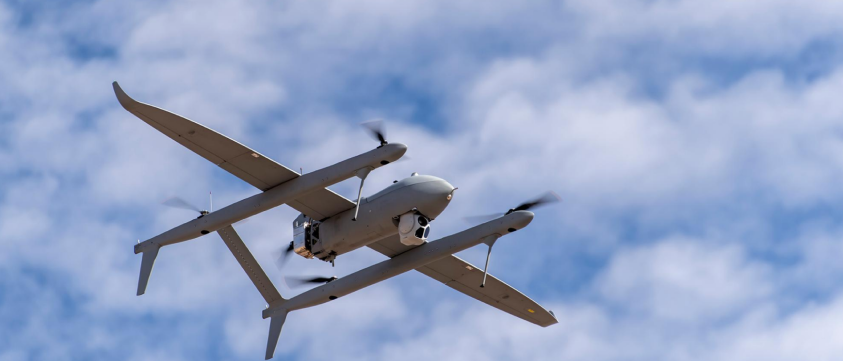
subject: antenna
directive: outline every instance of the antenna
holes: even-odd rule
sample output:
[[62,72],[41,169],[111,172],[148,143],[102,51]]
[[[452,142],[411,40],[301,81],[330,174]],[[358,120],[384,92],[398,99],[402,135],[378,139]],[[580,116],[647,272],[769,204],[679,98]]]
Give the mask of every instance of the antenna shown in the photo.
[[210,207],[210,212],[213,212],[213,204],[212,191],[209,191]]

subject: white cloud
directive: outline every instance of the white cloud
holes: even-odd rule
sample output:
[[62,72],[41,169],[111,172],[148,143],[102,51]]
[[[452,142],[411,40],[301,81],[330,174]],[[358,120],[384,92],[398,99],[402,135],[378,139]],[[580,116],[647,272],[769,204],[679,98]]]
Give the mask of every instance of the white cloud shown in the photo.
[[836,15],[843,9],[838,1],[816,1],[807,6],[783,0],[762,0],[714,3],[703,1],[686,0],[674,1],[626,1],[606,0],[602,1],[573,1],[566,4],[570,10],[579,15],[581,23],[585,27],[583,36],[586,40],[596,42],[618,42],[630,45],[645,43],[652,43],[670,47],[670,51],[716,54],[725,58],[780,56],[792,56],[814,41],[838,35],[843,29]]
[[615,255],[596,284],[598,292],[615,306],[628,312],[647,315],[657,320],[697,325],[719,322],[740,312],[744,312],[763,302],[774,290],[769,278],[767,266],[748,260],[741,250],[735,246],[713,244],[705,246],[698,241],[680,239],[662,242],[651,247],[622,252]]
[[[15,300],[0,299],[0,303],[15,308],[44,289],[59,288],[26,312],[43,307],[44,316],[2,330],[35,340],[7,347],[0,358],[56,358],[84,339],[85,358],[125,358],[185,359],[218,352],[248,359],[261,356],[267,325],[259,316],[262,301],[216,235],[165,249],[159,258],[147,295],[134,297],[139,259],[131,251],[132,244],[189,219],[189,213],[161,209],[156,203],[174,194],[201,200],[212,187],[221,205],[255,192],[120,109],[109,84],[117,79],[132,96],[200,121],[290,166],[311,171],[375,146],[354,124],[370,116],[390,118],[389,140],[409,143],[412,161],[383,167],[367,181],[367,192],[416,171],[442,176],[460,187],[452,207],[436,221],[434,233],[441,236],[464,227],[459,216],[504,210],[546,189],[556,189],[565,199],[559,208],[542,210],[532,227],[502,241],[492,263],[495,274],[553,306],[561,324],[543,330],[475,302],[417,274],[409,274],[331,304],[294,314],[287,322],[279,351],[311,359],[335,358],[315,351],[324,340],[349,351],[346,358],[533,359],[670,359],[674,360],[788,358],[832,359],[842,352],[831,343],[816,341],[812,329],[836,331],[824,318],[838,314],[837,299],[810,305],[812,292],[828,297],[841,293],[834,253],[840,250],[834,215],[811,215],[840,204],[842,102],[843,68],[835,64],[810,79],[792,78],[775,60],[761,68],[751,63],[756,58],[796,58],[803,50],[840,33],[837,2],[790,3],[770,0],[732,3],[591,1],[496,4],[479,8],[472,2],[248,3],[190,1],[134,5],[105,1],[38,10],[27,26],[15,4],[0,5],[0,245],[4,286],[30,282],[29,268],[46,277],[42,284],[24,287]],[[291,210],[278,208],[237,228],[277,282],[268,254],[289,238]],[[296,259],[290,272],[347,274],[381,258],[363,251],[341,259],[337,268]],[[709,57],[750,62],[726,80],[691,63]],[[779,227],[799,227],[815,218],[825,221],[810,231],[779,234]],[[84,46],[112,50],[102,57],[78,58]],[[555,283],[569,267],[579,287]],[[766,250],[778,257],[793,253],[793,264],[764,258]],[[54,329],[50,321],[73,311],[68,324]],[[655,80],[665,88],[651,95],[646,86]],[[592,269],[575,262],[589,256]],[[483,252],[467,253],[474,262]],[[787,294],[794,284],[800,295]]]
[[714,359],[749,360],[792,360],[796,359],[809,360],[838,360],[843,353],[841,325],[836,321],[843,313],[843,300],[839,296],[827,304],[807,304],[797,312],[782,320],[759,322],[738,331],[724,334],[732,339],[725,342],[728,346],[716,349],[712,352]]

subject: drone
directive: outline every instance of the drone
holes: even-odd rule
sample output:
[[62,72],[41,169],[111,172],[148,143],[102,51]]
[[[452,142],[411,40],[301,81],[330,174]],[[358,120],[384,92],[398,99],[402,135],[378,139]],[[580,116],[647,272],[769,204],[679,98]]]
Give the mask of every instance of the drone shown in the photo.
[[[415,270],[469,296],[514,316],[543,327],[558,323],[555,315],[522,293],[488,273],[492,247],[499,238],[526,227],[534,217],[533,208],[559,200],[557,195],[551,192],[500,214],[490,216],[481,224],[434,241],[428,241],[431,222],[443,212],[453,198],[456,188],[441,178],[415,173],[368,197],[362,197],[363,185],[370,172],[400,159],[409,148],[404,144],[388,142],[380,121],[363,123],[380,143],[375,149],[309,173],[296,172],[237,142],[200,124],[168,111],[131,99],[115,81],[112,87],[122,107],[165,135],[261,191],[257,194],[214,211],[201,210],[199,217],[135,245],[134,254],[142,254],[137,296],[145,293],[156,257],[162,247],[194,239],[216,231],[268,304],[261,316],[271,319],[265,357],[272,359],[288,313],[326,303],[409,271]],[[233,224],[284,204],[302,213],[292,221],[293,236],[289,244],[282,243],[283,253],[334,263],[337,257],[363,247],[368,247],[390,258],[342,277],[316,277],[302,281],[319,285],[289,299],[282,297],[234,228]],[[481,269],[453,255],[480,244],[488,246],[485,268]],[[357,200],[353,201],[325,188],[353,177],[360,178]]]

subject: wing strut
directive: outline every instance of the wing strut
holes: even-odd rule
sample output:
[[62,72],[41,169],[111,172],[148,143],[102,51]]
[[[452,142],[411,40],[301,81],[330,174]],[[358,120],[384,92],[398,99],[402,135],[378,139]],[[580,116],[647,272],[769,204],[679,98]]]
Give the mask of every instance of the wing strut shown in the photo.
[[368,175],[372,169],[368,167],[365,167],[358,170],[356,174],[361,180],[359,188],[357,201],[354,216],[351,220],[356,222],[360,206],[362,195],[362,191],[365,180]]
[[487,240],[483,242],[485,243],[489,246],[488,247],[487,257],[484,269],[483,279],[480,286],[482,288],[486,287],[485,286],[488,273],[489,264],[492,248],[498,237],[493,237],[491,238],[487,238]]

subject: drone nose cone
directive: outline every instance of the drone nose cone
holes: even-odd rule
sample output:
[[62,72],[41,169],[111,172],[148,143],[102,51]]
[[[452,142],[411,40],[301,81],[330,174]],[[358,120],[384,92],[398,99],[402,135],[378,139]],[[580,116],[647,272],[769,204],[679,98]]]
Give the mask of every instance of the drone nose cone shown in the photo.
[[425,176],[431,178],[429,181],[418,184],[418,191],[423,194],[424,201],[417,207],[420,212],[430,218],[435,218],[444,211],[452,199],[455,188],[449,183],[443,179],[430,176]]
[[455,188],[448,182],[440,178],[427,175],[414,175],[394,183],[383,190],[367,198],[365,202],[378,202],[377,207],[386,207],[399,214],[415,209],[429,218],[434,219],[447,207],[453,197]]

